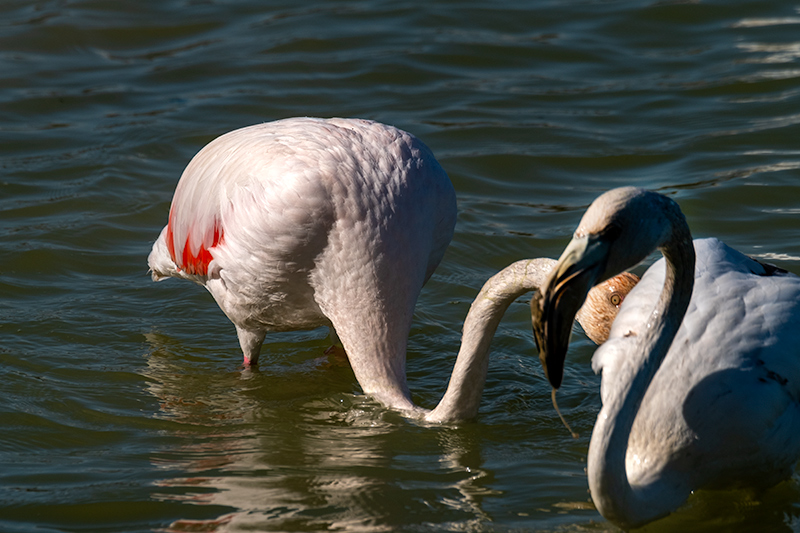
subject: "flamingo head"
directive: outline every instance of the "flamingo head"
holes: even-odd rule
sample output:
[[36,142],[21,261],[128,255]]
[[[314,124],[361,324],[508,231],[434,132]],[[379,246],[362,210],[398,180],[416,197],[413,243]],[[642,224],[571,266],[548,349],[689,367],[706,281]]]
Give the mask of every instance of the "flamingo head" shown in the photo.
[[669,217],[681,211],[673,201],[660,194],[636,188],[629,187],[612,190],[598,197],[587,210],[571,241],[562,254],[544,287],[543,292],[532,300],[533,329],[541,363],[551,385],[557,389],[562,381],[564,363],[574,319],[592,287],[636,265],[670,239],[672,225]]

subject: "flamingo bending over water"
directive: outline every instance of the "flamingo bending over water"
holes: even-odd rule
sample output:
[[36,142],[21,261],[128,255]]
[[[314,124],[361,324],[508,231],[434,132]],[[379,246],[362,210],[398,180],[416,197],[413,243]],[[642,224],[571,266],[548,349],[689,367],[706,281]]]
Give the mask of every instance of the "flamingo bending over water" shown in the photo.
[[[294,118],[238,129],[213,140],[192,159],[176,187],[167,225],[153,246],[148,261],[154,281],[173,276],[203,284],[235,326],[246,365],[256,365],[266,331],[287,331],[329,326],[340,339],[362,391],[387,406],[433,421],[449,421],[475,417],[485,380],[489,342],[505,309],[518,296],[539,287],[548,271],[540,260],[518,262],[490,279],[473,305],[464,327],[464,339],[447,393],[433,412],[418,408],[411,401],[405,374],[406,347],[415,303],[422,287],[438,265],[452,236],[457,214],[454,186],[429,149],[414,136],[392,127],[365,120]],[[617,311],[613,304],[598,321],[605,328]]]
[[588,481],[593,500],[601,515],[623,527],[637,527],[674,511],[698,488],[767,487],[791,475],[800,452],[800,278],[769,265],[761,264],[714,239],[692,240],[688,226],[677,204],[661,194],[623,187],[602,195],[591,205],[557,264],[535,311],[534,329],[541,358],[552,386],[559,387],[573,318],[591,286],[640,262],[658,248],[665,257],[651,267],[625,301],[612,327],[609,340],[594,353],[592,364],[596,372],[602,371],[601,394],[603,404],[591,437],[587,465]]

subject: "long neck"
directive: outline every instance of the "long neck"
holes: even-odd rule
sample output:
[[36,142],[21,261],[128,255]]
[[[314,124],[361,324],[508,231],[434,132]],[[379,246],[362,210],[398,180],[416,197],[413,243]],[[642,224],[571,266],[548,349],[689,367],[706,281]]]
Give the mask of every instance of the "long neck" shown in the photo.
[[645,326],[638,331],[640,341],[631,356],[631,362],[620,369],[610,386],[616,388],[615,393],[608,394],[593,431],[587,465],[589,484],[593,500],[603,516],[623,527],[640,525],[671,512],[685,499],[686,495],[667,487],[667,483],[637,490],[629,484],[625,463],[629,435],[646,391],[668,351],[686,313],[693,289],[695,256],[690,234],[682,216],[673,229],[672,238],[662,249],[666,262],[666,273],[664,285],[658,301]]
[[433,422],[445,422],[466,419],[476,417],[487,374],[490,343],[505,311],[515,299],[530,291],[539,289],[546,279],[555,260],[543,258],[519,261],[507,267],[488,280],[472,304],[463,326],[462,342],[446,393],[436,408],[425,416],[425,420]]

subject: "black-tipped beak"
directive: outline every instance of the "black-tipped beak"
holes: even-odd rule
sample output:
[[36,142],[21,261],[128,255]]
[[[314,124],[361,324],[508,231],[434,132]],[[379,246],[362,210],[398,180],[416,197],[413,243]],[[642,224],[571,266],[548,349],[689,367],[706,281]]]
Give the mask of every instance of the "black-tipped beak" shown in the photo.
[[545,374],[552,387],[557,389],[561,385],[565,360],[575,316],[585,300],[590,289],[597,283],[601,281],[600,277],[605,269],[608,245],[602,238],[590,236],[572,240],[560,258],[542,294],[536,294],[531,301],[532,322],[534,335]]

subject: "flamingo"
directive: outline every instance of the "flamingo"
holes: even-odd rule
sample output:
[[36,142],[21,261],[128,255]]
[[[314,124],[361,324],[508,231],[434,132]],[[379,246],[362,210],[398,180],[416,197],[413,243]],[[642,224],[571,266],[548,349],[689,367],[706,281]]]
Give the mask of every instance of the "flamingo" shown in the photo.
[[595,351],[592,362],[594,372],[601,372],[601,408],[591,438],[587,463],[589,491],[600,514],[625,529],[640,526],[677,510],[695,489],[766,488],[791,475],[800,452],[800,278],[775,267],[758,262],[714,239],[693,240],[679,205],[663,195],[634,188],[621,188],[604,193],[589,207],[552,274],[536,306],[534,329],[545,371],[554,388],[560,386],[572,319],[590,286],[636,264],[657,248],[665,256],[647,271],[640,282],[628,296],[612,326],[609,340]]
[[[452,237],[456,218],[456,198],[452,183],[427,146],[411,134],[383,124],[359,119],[292,118],[246,127],[222,135],[203,148],[189,163],[176,187],[167,224],[153,246],[147,261],[155,281],[170,277],[188,279],[205,287],[235,326],[246,366],[256,365],[266,333],[330,326],[333,338],[339,338],[363,392],[388,407],[431,421],[444,422],[475,417],[486,376],[489,343],[504,311],[515,298],[540,286],[554,261],[537,260],[515,263],[492,278],[482,290],[465,321],[464,339],[447,393],[433,412],[413,405],[405,376],[406,347],[415,304],[422,287],[438,265]],[[613,320],[617,306],[611,301],[628,290],[623,282],[598,294],[598,306],[611,308],[603,314]],[[604,318],[590,331],[609,326],[609,318]]]

